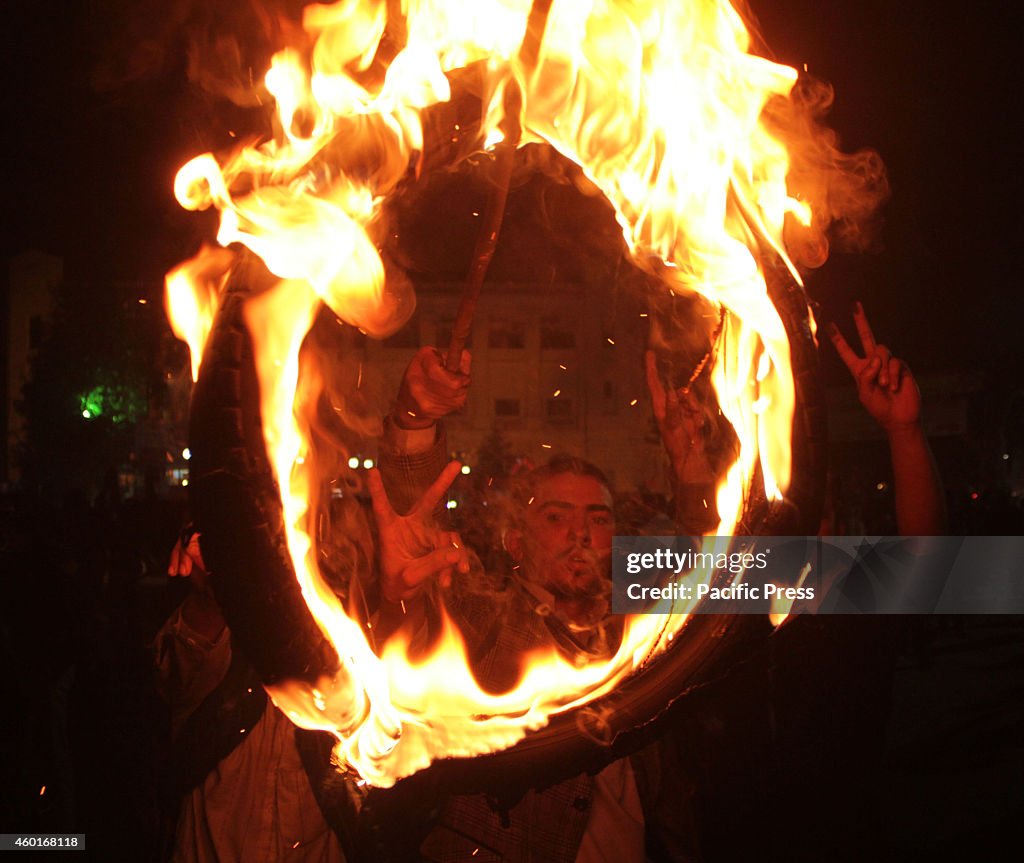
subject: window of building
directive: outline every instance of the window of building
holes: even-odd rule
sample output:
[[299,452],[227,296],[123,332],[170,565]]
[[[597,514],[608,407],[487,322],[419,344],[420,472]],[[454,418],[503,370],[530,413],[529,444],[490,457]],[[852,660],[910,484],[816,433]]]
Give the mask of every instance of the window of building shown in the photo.
[[526,337],[526,328],[524,323],[497,319],[492,319],[489,326],[488,337],[488,347],[492,349],[525,349]]
[[43,321],[40,315],[33,315],[29,321],[29,346],[30,350],[34,350],[38,349],[42,342],[43,336]]
[[613,382],[609,380],[605,380],[602,387],[604,414],[614,414],[618,413],[618,400],[616,396],[616,388]]
[[180,468],[173,468],[166,471],[165,479],[168,484],[174,486],[187,486],[189,478],[189,470],[187,466]]
[[494,400],[494,412],[496,417],[516,417],[520,416],[521,412],[520,400],[516,398],[500,398]]
[[574,418],[573,407],[573,401],[569,398],[562,397],[558,398],[550,398],[546,400],[545,414],[548,420],[557,423],[565,423],[572,422]]
[[568,326],[563,323],[550,321],[542,324],[540,328],[540,347],[544,349],[559,350],[574,349],[576,345],[575,332]]

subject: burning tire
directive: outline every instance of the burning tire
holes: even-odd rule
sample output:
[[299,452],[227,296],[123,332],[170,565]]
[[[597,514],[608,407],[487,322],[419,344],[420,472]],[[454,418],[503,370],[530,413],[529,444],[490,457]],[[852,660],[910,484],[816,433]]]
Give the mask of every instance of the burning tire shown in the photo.
[[[507,189],[510,163],[519,142],[541,142],[578,166],[583,189],[606,196],[628,249],[663,266],[665,293],[694,294],[731,313],[721,343],[731,362],[708,365],[723,412],[748,450],[742,466],[729,476],[729,524],[746,533],[803,535],[816,532],[824,495],[825,419],[808,300],[790,276],[789,248],[796,264],[820,265],[826,256],[828,227],[844,215],[827,204],[885,190],[866,159],[837,157],[833,139],[817,125],[818,107],[793,98],[798,73],[755,54],[741,18],[727,2],[713,2],[698,16],[685,4],[597,4],[590,19],[572,20],[574,5],[536,1],[515,40],[505,17],[466,29],[462,4],[428,4],[437,20],[413,16],[378,26],[353,26],[315,6],[307,23],[311,52],[279,52],[264,84],[279,105],[273,139],[243,147],[225,159],[199,155],[178,172],[175,196],[188,209],[223,211],[217,242],[247,246],[227,281],[211,330],[186,320],[175,328],[203,360],[193,400],[191,497],[213,586],[237,645],[267,685],[348,675],[345,639],[327,640],[304,601],[288,547],[283,504],[264,444],[257,367],[253,343],[242,312],[246,298],[274,273],[350,323],[381,334],[401,317],[384,308],[381,201],[390,198],[409,173],[447,168],[482,150],[494,150]],[[360,820],[388,824],[388,813],[427,796],[421,789],[515,793],[600,767],[652,741],[692,692],[727,674],[771,629],[758,617],[694,616],[660,654],[663,631],[643,647],[648,659],[612,692],[570,712],[554,713],[545,727],[506,750],[471,759],[442,759],[387,791],[373,790],[362,799]],[[199,278],[179,304],[192,313],[220,291],[223,282]],[[484,218],[491,253],[500,223]],[[792,451],[773,445],[784,436],[792,415]],[[295,400],[281,400],[290,421]]]
[[[237,645],[267,685],[294,679],[309,681],[339,672],[339,657],[318,627],[303,600],[287,550],[280,497],[265,454],[251,341],[241,313],[254,267],[235,270],[209,337],[193,401],[190,442],[193,455],[191,493],[196,523],[203,536],[203,553],[212,574],[212,585]],[[417,789],[503,792],[549,785],[584,771],[592,771],[651,742],[689,693],[724,675],[771,631],[764,620],[753,616],[694,615],[670,647],[625,680],[615,691],[578,709],[553,716],[548,724],[509,749],[475,759],[445,759],[387,791],[370,791],[370,811],[385,813],[418,795]],[[790,496],[781,505],[755,500],[743,521],[765,534],[815,533],[823,499],[825,427],[814,345],[804,294],[787,279],[778,278],[770,289],[790,337],[799,404],[794,424],[794,465]]]

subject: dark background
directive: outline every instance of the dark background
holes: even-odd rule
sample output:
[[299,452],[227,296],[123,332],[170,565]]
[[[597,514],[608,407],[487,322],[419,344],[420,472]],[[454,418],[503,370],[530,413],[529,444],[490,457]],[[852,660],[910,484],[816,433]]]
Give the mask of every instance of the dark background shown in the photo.
[[[1010,4],[775,0],[752,4],[776,57],[835,85],[836,103],[829,119],[847,149],[874,147],[887,165],[892,189],[879,251],[863,255],[836,254],[807,282],[825,317],[848,323],[852,300],[863,299],[880,339],[895,346],[919,374],[977,373],[995,405],[1019,391],[1024,359],[1019,340],[1020,57]],[[699,803],[708,859],[730,860],[738,847],[771,859],[789,859],[786,841],[804,849],[800,812],[822,819],[822,798],[838,807],[831,823],[855,832],[860,818],[842,814],[854,795],[872,788],[871,830],[845,845],[898,859],[982,849],[1008,831],[1022,810],[1020,622],[1010,620],[921,621],[899,627],[818,632],[779,641],[774,662],[781,708],[765,721],[778,722],[804,771],[747,760],[761,720],[742,730],[748,702],[735,694],[693,711],[693,732],[719,744],[693,771],[707,782]],[[209,218],[184,213],[171,196],[173,173],[191,155],[230,144],[226,129],[258,128],[258,118],[196,88],[187,79],[187,49],[197,36],[208,49],[219,31],[247,34],[254,67],[267,55],[269,24],[248,4],[109,0],[8,0],[2,7],[6,222],[3,259],[34,249],[61,256],[69,289],[87,310],[106,289],[146,297],[159,310],[163,274],[214,233]],[[157,786],[165,727],[159,706],[148,687],[148,659],[142,647],[177,597],[139,591],[137,573],[156,570],[176,531],[177,508],[163,504],[120,521],[117,535],[82,501],[69,500],[58,510],[43,504],[11,511],[3,554],[5,613],[0,648],[11,678],[4,712],[2,830],[85,830],[103,859],[152,859],[160,827]],[[780,816],[792,805],[792,821],[774,825],[745,816],[767,803]],[[825,379],[840,384],[847,372],[826,355]],[[829,717],[809,747],[806,716]],[[841,680],[821,669],[849,667],[851,655],[863,660]],[[808,642],[824,657],[814,669],[803,667]],[[822,739],[856,742],[842,757]],[[752,824],[771,835],[736,838]],[[451,216],[456,221],[470,205],[454,199]],[[744,683],[745,692],[761,691],[766,677]],[[879,640],[893,648],[876,657]],[[97,326],[85,338],[107,337]],[[58,729],[53,716],[72,717]]]

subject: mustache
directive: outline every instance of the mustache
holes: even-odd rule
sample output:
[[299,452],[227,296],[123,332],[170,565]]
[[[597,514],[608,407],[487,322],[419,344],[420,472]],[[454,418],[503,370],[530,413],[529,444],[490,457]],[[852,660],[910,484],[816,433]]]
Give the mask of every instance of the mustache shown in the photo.
[[598,599],[610,596],[611,586],[611,574],[608,565],[612,551],[572,548],[558,555],[555,561],[557,565],[574,570],[581,565],[572,560],[577,557],[583,561],[582,571],[574,571],[571,587],[558,585],[554,592],[566,597],[585,599]]
[[568,560],[576,556],[589,560],[600,561],[611,558],[611,549],[597,549],[587,546],[576,544],[565,549],[556,555],[556,560]]

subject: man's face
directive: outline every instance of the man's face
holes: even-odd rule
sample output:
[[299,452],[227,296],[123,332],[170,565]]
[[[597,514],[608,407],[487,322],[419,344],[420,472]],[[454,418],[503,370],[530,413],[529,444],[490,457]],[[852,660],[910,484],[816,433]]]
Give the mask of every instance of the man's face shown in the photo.
[[615,529],[610,491],[594,477],[563,473],[543,480],[537,484],[532,501],[527,508],[522,548],[522,562],[527,575],[557,596],[572,598],[595,597],[606,591],[610,575],[610,553]]

